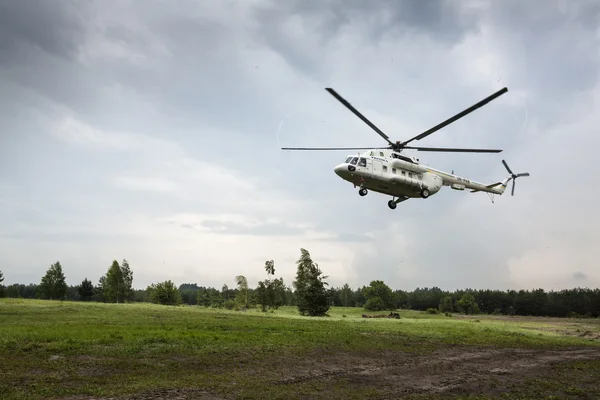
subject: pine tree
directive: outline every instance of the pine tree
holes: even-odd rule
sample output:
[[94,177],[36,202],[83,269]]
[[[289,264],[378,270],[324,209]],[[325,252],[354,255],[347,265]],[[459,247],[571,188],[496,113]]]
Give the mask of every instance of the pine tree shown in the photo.
[[308,251],[301,248],[301,256],[297,262],[297,272],[296,279],[293,283],[296,290],[297,306],[301,315],[318,316],[326,315],[330,307],[330,301],[328,291],[325,287],[327,284],[324,280],[328,276],[322,276],[322,272],[319,268],[317,264],[313,262]]
[[90,300],[94,294],[94,287],[91,281],[89,281],[86,277],[78,287],[78,292],[81,298],[81,300],[86,301]]
[[114,302],[119,303],[120,298],[119,294],[123,285],[123,276],[121,268],[119,264],[116,260],[114,260],[106,275],[106,279],[104,283],[104,293],[106,297],[109,302]]

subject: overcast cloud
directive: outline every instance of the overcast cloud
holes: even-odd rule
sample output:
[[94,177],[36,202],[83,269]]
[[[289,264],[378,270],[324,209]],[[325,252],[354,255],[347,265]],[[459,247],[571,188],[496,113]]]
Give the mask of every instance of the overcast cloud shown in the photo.
[[[555,289],[600,286],[598,198],[600,102],[600,4],[596,1],[427,1],[247,1],[177,1],[177,6],[157,0],[107,2],[1,0],[0,7],[0,264],[6,283],[38,283],[52,262],[61,261],[69,284],[77,284],[86,277],[96,283],[114,259],[130,261],[137,289],[164,279],[218,287],[235,285],[234,276],[245,274],[252,285],[264,277],[264,260],[274,259],[276,272],[291,285],[301,247],[308,249],[333,284],[359,286],[380,278],[395,289],[437,286],[443,288]],[[507,85],[509,92],[463,119],[419,142],[424,146],[503,148],[500,154],[415,153],[424,163],[482,182],[495,182],[507,176],[501,160],[505,158],[515,172],[529,171],[532,176],[518,179],[515,196],[495,197],[493,205],[485,193],[456,192],[447,188],[426,200],[411,199],[390,210],[385,196],[373,193],[363,198],[332,171],[346,156],[345,152],[283,152],[281,146],[380,146],[386,143],[324,90],[331,85],[394,140],[407,140]]]

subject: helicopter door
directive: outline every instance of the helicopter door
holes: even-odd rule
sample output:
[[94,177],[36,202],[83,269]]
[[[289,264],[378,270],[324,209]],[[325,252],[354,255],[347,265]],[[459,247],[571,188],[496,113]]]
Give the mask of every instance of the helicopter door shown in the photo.
[[382,162],[376,159],[372,159],[372,170],[371,172],[374,177],[380,177],[382,174]]

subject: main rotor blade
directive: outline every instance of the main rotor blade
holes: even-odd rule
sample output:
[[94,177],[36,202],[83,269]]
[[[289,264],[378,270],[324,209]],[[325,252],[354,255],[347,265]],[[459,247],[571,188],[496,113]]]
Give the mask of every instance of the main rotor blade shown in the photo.
[[334,89],[330,88],[325,88],[325,89],[352,112],[376,132],[383,138],[391,145],[394,143],[390,141],[388,136],[385,134],[377,127],[356,109],[347,101],[337,93]]
[[420,140],[429,135],[450,124],[472,112],[498,97],[509,90],[505,87],[477,103],[452,117],[439,124],[432,128],[404,142],[405,145],[414,140]]
[[513,179],[513,183],[512,188],[511,196],[514,196],[515,187],[516,181],[516,179]]
[[415,149],[419,151],[440,152],[462,152],[485,153],[498,153],[504,150],[492,149],[481,149],[459,148],[445,148],[423,147],[416,147],[406,146],[405,149]]
[[514,174],[511,169],[510,169],[505,161],[506,160],[502,160],[502,162],[507,170],[511,175],[515,175]]
[[355,150],[376,149],[387,149],[390,147],[378,147],[369,146],[365,147],[335,147],[312,148],[305,147],[291,148],[285,147],[287,148],[281,148],[281,150]]
[[531,175],[528,173],[519,173],[521,174],[517,174],[516,177],[520,177],[529,176]]

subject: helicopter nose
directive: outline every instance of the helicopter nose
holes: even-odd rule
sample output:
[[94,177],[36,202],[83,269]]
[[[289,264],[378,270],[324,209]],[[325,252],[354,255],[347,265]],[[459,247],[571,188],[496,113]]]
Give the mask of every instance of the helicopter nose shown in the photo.
[[335,167],[334,166],[334,171],[338,176],[343,177],[345,171],[347,171],[345,164],[340,164]]

